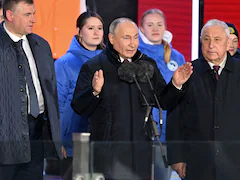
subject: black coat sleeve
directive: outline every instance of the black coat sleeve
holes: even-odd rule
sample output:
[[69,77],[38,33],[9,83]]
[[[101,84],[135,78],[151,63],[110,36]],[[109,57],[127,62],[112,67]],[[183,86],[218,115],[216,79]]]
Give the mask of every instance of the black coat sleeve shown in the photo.
[[100,92],[99,97],[94,96],[93,94],[92,83],[92,79],[95,72],[96,71],[90,68],[89,67],[88,63],[85,63],[82,67],[80,71],[72,100],[71,105],[73,109],[76,113],[81,115],[88,116],[93,112],[101,100],[102,97],[100,96],[104,93]]
[[184,103],[181,103],[173,109],[169,110],[168,109],[167,119],[166,124],[167,122],[166,129],[167,151],[168,160],[169,164],[172,164],[180,162],[186,162],[187,148],[187,143],[183,143],[185,142],[184,135],[184,130],[182,113],[184,113],[183,111]]
[[194,119],[192,117],[194,116],[191,111],[192,110],[189,110],[193,101],[192,96],[190,84],[190,79],[185,85],[186,90],[184,94],[179,101],[179,103],[173,108],[168,110],[167,114],[166,129],[167,150],[168,161],[170,165],[171,164],[172,164],[180,162],[187,162],[189,147],[189,143],[191,143],[189,140],[189,128],[188,130],[189,123],[195,123],[191,121]]
[[154,68],[154,74],[153,81],[155,85],[154,87],[159,101],[162,109],[166,110],[174,108],[179,102],[182,96],[184,95],[185,91],[185,86],[184,84],[181,90],[180,90],[175,87],[172,83],[172,79],[167,85],[164,79],[155,62],[155,61],[153,62]]

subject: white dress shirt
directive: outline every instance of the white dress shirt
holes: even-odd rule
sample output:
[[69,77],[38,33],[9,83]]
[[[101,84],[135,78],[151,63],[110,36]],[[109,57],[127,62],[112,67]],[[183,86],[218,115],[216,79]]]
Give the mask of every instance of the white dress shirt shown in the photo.
[[[124,58],[123,58],[120,56],[119,55],[121,63],[124,61]],[[130,61],[128,62],[132,62],[132,60],[130,58],[126,60]]]
[[[220,75],[222,71],[226,64],[227,58],[227,54],[224,59],[219,65],[220,67],[218,71],[218,75]],[[212,70],[213,68],[214,70],[213,66],[216,65],[210,62],[208,62],[208,63]]]

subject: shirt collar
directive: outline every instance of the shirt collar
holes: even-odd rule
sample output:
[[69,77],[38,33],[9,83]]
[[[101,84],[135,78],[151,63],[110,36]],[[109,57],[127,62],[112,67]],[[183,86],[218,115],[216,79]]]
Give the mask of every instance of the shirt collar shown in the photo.
[[20,39],[27,40],[27,39],[26,35],[24,35],[20,38],[14,34],[9,31],[6,26],[4,22],[3,25],[3,26],[6,32],[9,36],[14,42],[18,42]]
[[[225,67],[227,59],[227,55],[225,55],[225,57],[223,61],[219,64],[221,70],[222,69]],[[212,70],[214,65],[216,65],[211,62],[208,62],[208,63],[211,68]]]
[[[123,58],[120,56],[119,55],[121,63],[124,61],[124,58]],[[132,62],[131,58],[126,59],[130,62]]]

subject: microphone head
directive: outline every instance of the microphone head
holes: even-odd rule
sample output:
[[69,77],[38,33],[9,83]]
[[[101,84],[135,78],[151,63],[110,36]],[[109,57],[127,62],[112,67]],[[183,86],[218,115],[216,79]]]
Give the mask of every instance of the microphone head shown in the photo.
[[136,64],[132,63],[122,63],[120,67],[118,69],[118,75],[120,79],[128,83],[133,83],[134,81],[134,77],[135,79],[137,69]]
[[152,78],[154,73],[154,69],[153,65],[149,62],[148,61],[140,60],[138,63],[139,67],[136,74],[139,81],[143,83],[147,83],[148,82],[147,77],[150,79]]

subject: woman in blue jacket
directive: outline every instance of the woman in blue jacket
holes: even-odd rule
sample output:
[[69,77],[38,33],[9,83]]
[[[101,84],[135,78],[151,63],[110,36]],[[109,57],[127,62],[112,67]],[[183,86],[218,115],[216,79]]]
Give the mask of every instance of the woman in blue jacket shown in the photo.
[[71,179],[72,170],[71,166],[72,162],[73,151],[72,144],[72,133],[77,132],[87,132],[88,128],[88,121],[86,117],[80,116],[76,114],[73,110],[70,105],[72,99],[78,76],[81,67],[86,61],[100,53],[104,47],[103,40],[103,20],[98,14],[94,12],[89,11],[83,13],[78,17],[76,25],[78,34],[73,37],[67,53],[55,61],[55,68],[57,80],[58,97],[60,113],[61,131],[62,139],[63,151],[66,152],[65,156],[61,163],[61,172],[63,179]]
[[[178,67],[185,63],[185,60],[183,55],[173,48],[170,45],[163,37],[166,30],[166,21],[164,13],[158,9],[149,9],[142,15],[140,23],[139,40],[139,50],[156,61],[158,67],[167,84],[171,79],[174,72]],[[171,175],[171,171],[170,166],[168,169],[164,168],[164,165],[162,161],[160,149],[158,145],[156,148],[155,167],[155,179],[164,180],[169,180]],[[166,140],[166,111],[161,110],[163,122],[162,121],[162,126],[161,130],[159,124],[160,116],[159,109],[153,107],[153,116],[154,120],[158,122],[158,127],[161,134],[160,140],[164,144]],[[166,150],[165,144],[164,149]]]

